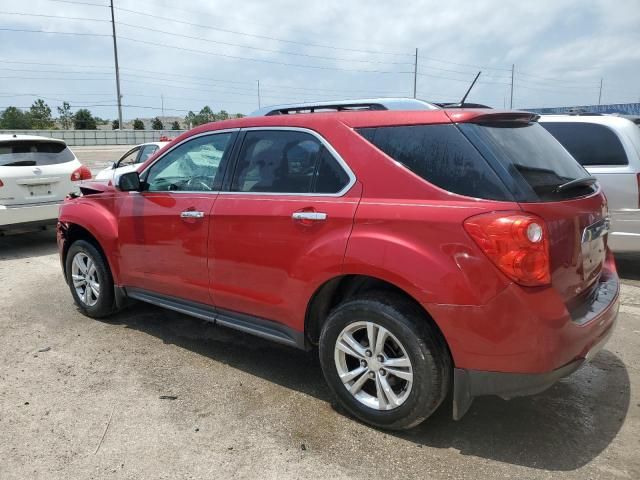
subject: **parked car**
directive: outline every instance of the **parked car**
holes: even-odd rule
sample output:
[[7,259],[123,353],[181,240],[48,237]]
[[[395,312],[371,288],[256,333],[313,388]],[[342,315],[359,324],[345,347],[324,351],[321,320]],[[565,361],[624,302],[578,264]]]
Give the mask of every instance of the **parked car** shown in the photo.
[[159,141],[140,144],[125,153],[120,159],[113,163],[108,167],[100,171],[95,178],[96,180],[105,181],[113,180],[114,175],[123,173],[133,171],[142,163],[152,156],[157,151],[169,143],[169,141]]
[[0,234],[13,230],[19,230],[43,227],[56,224],[60,205],[67,194],[74,191],[78,192],[77,186],[81,181],[91,179],[91,171],[81,164],[63,140],[36,136],[13,135],[0,135]]
[[640,129],[632,120],[616,116],[600,115],[545,115],[540,118],[540,123],[600,182],[608,199],[611,216],[611,232],[609,236],[609,244],[612,250],[617,252],[632,251],[640,251]]
[[389,429],[407,429],[426,419],[452,391],[454,419],[462,418],[475,396],[494,394],[508,398],[540,392],[575,370],[599,351],[613,330],[618,308],[619,283],[612,255],[607,247],[608,214],[604,195],[596,181],[528,113],[491,110],[438,109],[428,104],[399,111],[382,99],[367,109],[368,103],[317,107],[278,107],[255,116],[204,125],[185,133],[135,172],[122,173],[113,183],[82,186],[82,196],[66,201],[59,218],[58,241],[65,279],[80,311],[91,317],[109,316],[134,298],[301,349],[317,347],[326,381],[343,408],[366,423]]

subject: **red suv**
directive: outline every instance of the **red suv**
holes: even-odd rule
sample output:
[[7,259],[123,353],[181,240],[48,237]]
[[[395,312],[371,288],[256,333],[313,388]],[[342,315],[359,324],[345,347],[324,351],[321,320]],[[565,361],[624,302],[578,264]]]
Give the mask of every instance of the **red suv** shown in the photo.
[[427,418],[451,391],[454,418],[460,419],[476,396],[492,394],[507,398],[540,392],[590,359],[610,336],[617,315],[619,284],[612,256],[607,247],[608,220],[606,199],[595,180],[537,123],[535,114],[478,109],[440,109],[427,105],[394,110],[382,103],[275,109],[264,115],[207,124],[181,135],[134,171],[120,175],[115,186],[96,183],[82,186],[82,195],[67,199],[60,212],[58,238],[63,270],[76,305],[89,317],[107,317],[133,298],[303,349],[317,347],[327,383],[345,409],[363,421],[386,429],[410,428]]

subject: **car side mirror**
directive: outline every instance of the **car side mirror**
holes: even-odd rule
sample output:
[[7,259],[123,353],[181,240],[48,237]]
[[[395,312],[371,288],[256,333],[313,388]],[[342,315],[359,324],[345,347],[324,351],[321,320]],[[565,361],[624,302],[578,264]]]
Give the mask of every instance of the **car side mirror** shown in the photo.
[[111,167],[111,169],[117,169],[118,167],[118,162],[112,162]]
[[140,181],[139,175],[137,171],[124,173],[119,176],[117,184],[119,189],[122,191],[140,191],[142,185]]

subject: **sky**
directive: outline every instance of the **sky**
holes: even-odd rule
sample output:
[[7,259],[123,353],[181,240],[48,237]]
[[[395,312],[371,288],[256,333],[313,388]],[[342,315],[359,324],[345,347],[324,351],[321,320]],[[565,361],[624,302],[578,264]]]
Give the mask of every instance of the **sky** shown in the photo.
[[[510,106],[512,64],[514,68],[513,107],[517,108],[597,104],[602,80],[602,103],[640,102],[640,0],[547,0],[525,1],[485,0],[392,0],[257,1],[253,0],[114,0],[124,120],[161,115],[181,117],[208,104],[213,110],[247,114],[263,105],[308,101],[387,96],[413,96],[415,48],[418,52],[417,98],[433,101],[459,101],[478,71],[483,73],[467,100],[499,108]],[[94,114],[107,119],[117,118],[113,41],[108,0],[0,0],[0,110],[8,106],[29,107],[37,97],[45,99],[53,110],[67,100],[74,110],[87,106]]]

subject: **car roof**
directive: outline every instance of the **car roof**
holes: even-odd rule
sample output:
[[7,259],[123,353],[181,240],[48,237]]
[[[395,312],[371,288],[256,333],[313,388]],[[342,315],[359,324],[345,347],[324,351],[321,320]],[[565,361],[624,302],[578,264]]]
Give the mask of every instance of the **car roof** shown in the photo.
[[394,97],[385,97],[383,98],[351,99],[327,101],[274,105],[261,108],[251,113],[249,117],[258,116],[281,115],[289,114],[314,113],[315,110],[332,111],[376,111],[399,110],[405,111],[414,110],[436,110],[440,108],[437,104],[414,98]]
[[605,125],[613,127],[619,127],[624,128],[630,125],[637,125],[630,119],[619,116],[609,115],[580,115],[558,114],[546,114],[540,116],[539,121],[542,122],[564,122],[585,123],[589,123]]
[[31,135],[15,134],[0,134],[0,142],[19,141],[48,141],[60,143],[65,144],[64,140],[55,138],[40,136]]

